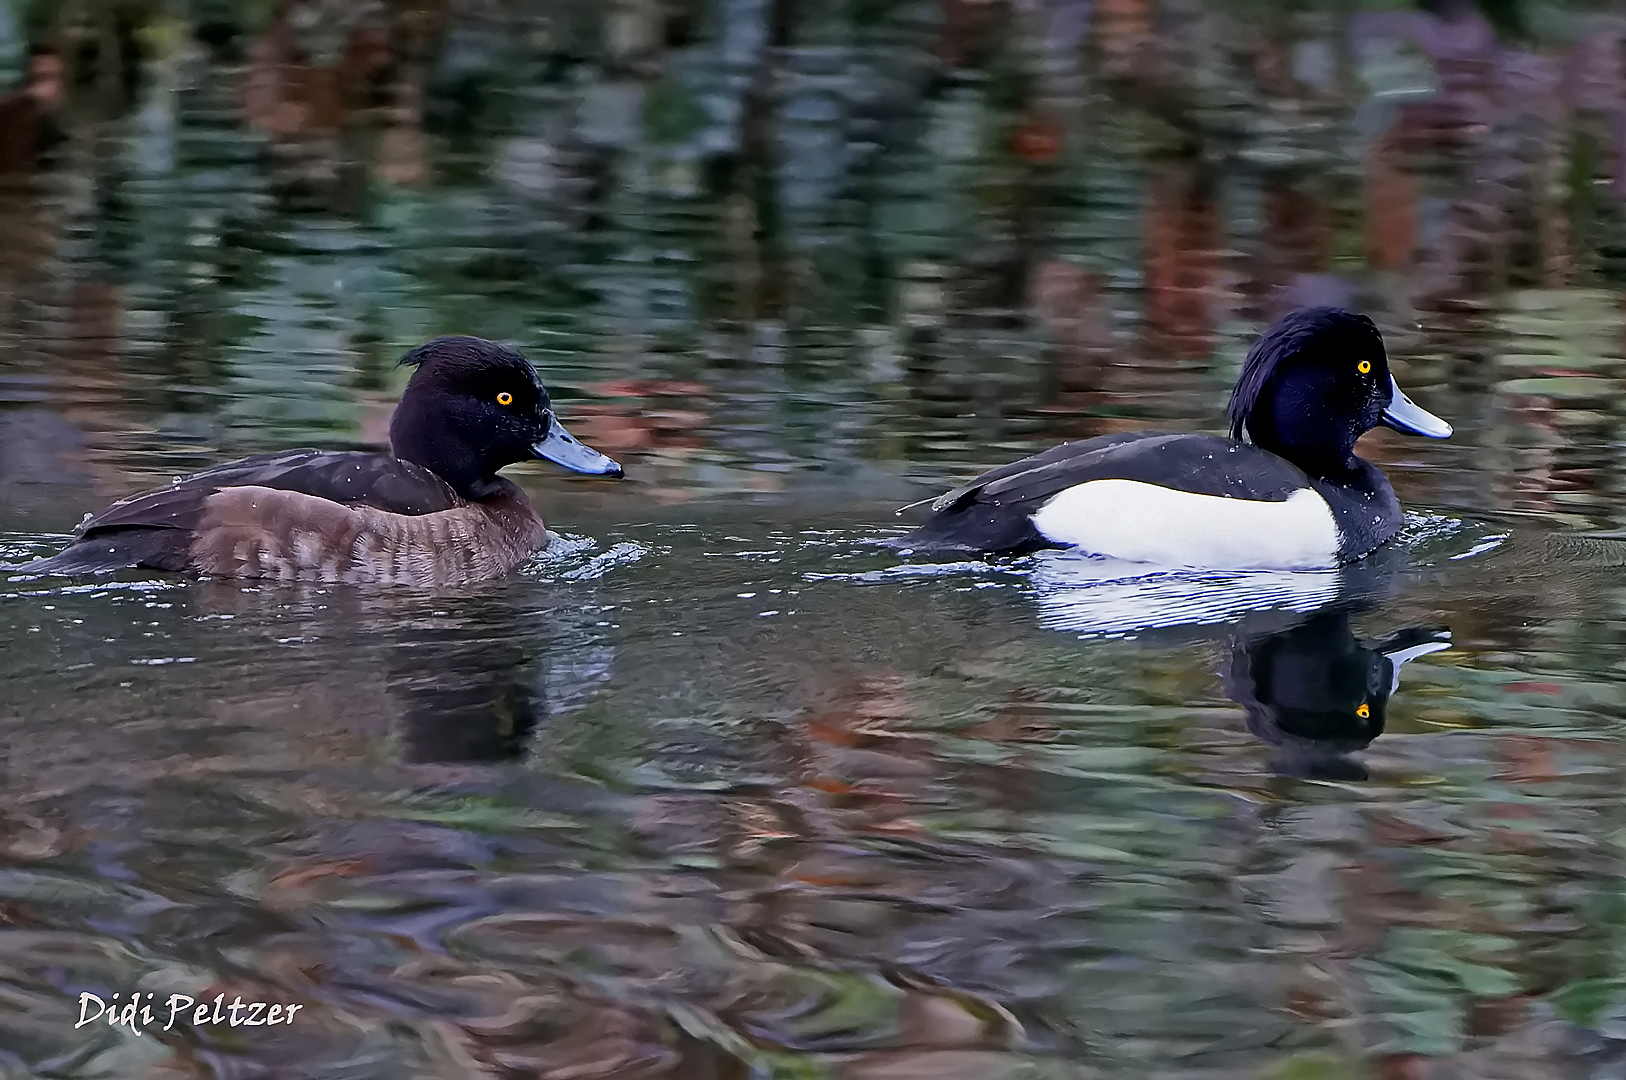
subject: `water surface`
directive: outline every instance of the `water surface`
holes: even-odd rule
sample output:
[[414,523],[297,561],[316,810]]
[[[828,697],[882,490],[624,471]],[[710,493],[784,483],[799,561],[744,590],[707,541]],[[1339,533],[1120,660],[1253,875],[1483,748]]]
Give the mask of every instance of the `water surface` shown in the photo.
[[[284,445],[381,447],[405,349],[439,332],[513,339],[537,362],[572,430],[628,466],[620,485],[513,469],[566,543],[507,580],[439,594],[189,580],[135,572],[81,582],[0,578],[0,1075],[20,1077],[431,1077],[1264,1078],[1615,1077],[1626,1059],[1626,907],[1620,861],[1626,517],[1620,477],[1625,369],[1620,24],[1586,5],[1426,13],[1267,12],[1253,4],[674,4],[346,5],[303,0],[251,15],[61,6],[0,24],[0,564],[51,552],[87,510],[209,463]],[[872,542],[902,524],[892,510],[1051,441],[1145,426],[1214,431],[1248,342],[1284,306],[1326,299],[1371,312],[1407,392],[1458,429],[1445,444],[1377,432],[1362,442],[1410,508],[1402,540],[1346,572],[1151,576],[1062,554],[998,565],[903,562]],[[283,1026],[76,1027],[81,993],[299,1003]]]
[[[1127,584],[1053,554],[1006,565],[905,566],[872,545],[879,505],[838,514],[675,510],[593,528],[505,582],[436,595],[149,577],[84,583],[14,580],[5,592],[6,864],[0,880],[10,1001],[4,1045],[35,1074],[138,1075],[153,1068],[313,1070],[388,1077],[591,1067],[590,1075],[799,1075],[809,1067],[853,1075],[1252,1075],[1395,1055],[1497,1055],[1510,1032],[1539,1033],[1531,1061],[1575,1061],[1612,1005],[1618,877],[1612,828],[1618,773],[1620,553],[1545,528],[1415,515],[1404,542],[1356,575],[1225,575]],[[1320,657],[1408,627],[1449,628],[1452,647],[1408,663],[1374,737],[1339,725],[1283,736],[1226,696],[1237,655],[1283,643]],[[133,990],[304,1003],[295,1035],[209,1027],[141,1038],[77,1020],[75,995]],[[8,561],[50,549],[52,538],[13,535]]]

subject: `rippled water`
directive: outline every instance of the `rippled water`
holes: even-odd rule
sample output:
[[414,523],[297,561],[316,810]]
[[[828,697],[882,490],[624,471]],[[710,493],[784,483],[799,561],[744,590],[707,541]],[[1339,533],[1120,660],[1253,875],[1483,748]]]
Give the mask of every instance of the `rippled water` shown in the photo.
[[[1006,564],[905,565],[874,547],[881,505],[816,513],[644,510],[627,496],[598,523],[509,581],[441,596],[148,578],[71,584],[13,579],[3,596],[5,795],[0,901],[6,1001],[0,1039],[20,1075],[146,1076],[166,1067],[234,1075],[491,1075],[1344,1076],[1353,1062],[1438,1054],[1479,1076],[1611,1054],[1621,903],[1617,848],[1622,546],[1522,524],[1413,514],[1403,542],[1351,575],[1164,576],[1132,589],[1118,569],[1060,554]],[[76,1022],[81,991],[303,1004],[283,1028],[178,1027],[159,1036]],[[1451,647],[1407,663],[1391,700],[1354,691],[1378,708],[1378,731],[1360,730],[1333,688],[1356,643],[1417,627],[1449,630]],[[56,537],[11,535],[0,550],[7,562],[49,550]]]
[[[566,542],[504,582],[434,594],[190,580],[137,573],[75,583],[0,575],[0,1078],[642,1078],[1409,1080],[1619,1077],[1626,1068],[1626,893],[1621,862],[1626,554],[1622,169],[1626,91],[1619,18],[1583,5],[1498,6],[1494,28],[1464,7],[1350,19],[1231,3],[645,4],[370,5],[298,0],[241,17],[206,2],[175,10],[0,4],[0,567],[54,550],[83,513],[178,474],[260,448],[381,445],[405,348],[439,332],[514,339],[538,364],[572,430],[628,465],[624,484],[569,481],[540,466],[513,470]],[[1157,574],[1056,552],[1003,564],[903,560],[873,542],[904,523],[892,510],[1047,442],[1147,425],[1212,431],[1251,337],[1284,305],[1327,299],[1371,312],[1407,391],[1458,428],[1445,444],[1375,433],[1363,443],[1410,508],[1403,537],[1360,565],[1326,573]],[[82,994],[150,1003],[155,1024],[80,1023]],[[234,998],[300,1009],[275,1026],[212,1021]],[[171,994],[209,1007],[166,1025]]]

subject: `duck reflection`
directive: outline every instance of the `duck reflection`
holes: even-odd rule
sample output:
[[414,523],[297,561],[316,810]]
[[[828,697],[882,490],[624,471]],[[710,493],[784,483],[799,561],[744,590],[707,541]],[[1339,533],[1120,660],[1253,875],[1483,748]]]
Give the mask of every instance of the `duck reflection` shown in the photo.
[[1146,640],[1195,640],[1215,634],[1261,633],[1300,623],[1310,613],[1338,607],[1349,610],[1377,605],[1394,594],[1410,563],[1405,546],[1390,543],[1365,558],[1333,568],[1294,571],[1163,569],[1065,552],[1045,552],[1037,556],[1030,579],[1043,627],[1085,636],[1134,637]]
[[523,757],[534,729],[549,716],[575,706],[609,677],[613,651],[589,614],[577,606],[548,605],[540,609],[504,596],[487,596],[460,608],[455,617],[435,613],[397,626],[387,652],[387,683],[400,709],[398,724],[402,760],[412,764],[498,762]]
[[1407,628],[1376,641],[1362,642],[1353,633],[1347,607],[1320,612],[1292,628],[1238,639],[1223,677],[1227,695],[1245,708],[1249,731],[1278,750],[1272,767],[1278,774],[1308,779],[1365,780],[1368,770],[1349,755],[1368,746],[1384,730],[1388,700],[1398,690],[1401,666],[1414,658],[1450,647],[1449,631],[1442,628]]
[[402,760],[409,763],[466,763],[503,761],[520,757],[545,705],[539,684],[522,648],[513,643],[483,641],[452,628],[413,643],[413,648],[390,650],[405,662],[392,662],[388,681],[392,694],[401,704],[400,731]]

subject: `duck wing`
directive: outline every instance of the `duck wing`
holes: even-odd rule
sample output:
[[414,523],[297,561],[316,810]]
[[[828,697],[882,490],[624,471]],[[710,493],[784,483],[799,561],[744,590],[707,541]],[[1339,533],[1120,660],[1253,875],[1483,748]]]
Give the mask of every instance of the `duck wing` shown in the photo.
[[1053,474],[1056,468],[1118,445],[1168,434],[1156,432],[1139,432],[1099,437],[1060,444],[1038,454],[988,470],[962,485],[930,500],[922,500],[900,508],[898,514],[929,501],[933,513],[940,513],[985,490],[993,485],[1030,474]]
[[932,501],[933,515],[922,526],[894,542],[899,546],[917,548],[950,547],[992,552],[1032,550],[1050,545],[1035,530],[1030,516],[1061,491],[1092,481],[1113,479],[1134,481],[1197,494],[1263,501],[1282,501],[1310,484],[1304,472],[1268,451],[1223,436],[1152,431],[1109,436],[1063,444],[1042,453],[993,469]]
[[169,570],[187,569],[193,532],[202,518],[208,498],[225,488],[255,486],[297,492],[346,506],[367,506],[390,513],[416,516],[454,508],[462,502],[446,483],[427,469],[386,454],[299,449],[254,456],[218,466],[176,480],[172,484],[127,498],[86,519],[75,530],[73,542],[57,555],[25,565],[24,572],[77,574],[137,566]]

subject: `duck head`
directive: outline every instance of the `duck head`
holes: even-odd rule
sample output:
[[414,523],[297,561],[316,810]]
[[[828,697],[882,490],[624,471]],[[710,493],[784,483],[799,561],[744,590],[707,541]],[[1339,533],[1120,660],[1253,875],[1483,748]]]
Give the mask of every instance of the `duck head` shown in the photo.
[[496,473],[500,468],[530,459],[545,459],[576,473],[619,478],[624,475],[621,465],[574,439],[554,416],[549,396],[531,363],[511,346],[474,337],[439,337],[408,352],[400,363],[416,368],[390,422],[391,451],[398,457],[434,471],[466,499],[488,498],[500,490]]
[[1416,405],[1403,393],[1390,372],[1385,347],[1376,327],[1368,317],[1335,307],[1305,307],[1286,314],[1265,331],[1249,353],[1227,408],[1233,438],[1241,439],[1245,429],[1252,442],[1316,475],[1335,476],[1354,467],[1354,444],[1366,432],[1380,425],[1408,434],[1445,439],[1453,433],[1451,425]]
[[1346,755],[1368,746],[1385,728],[1387,702],[1399,688],[1401,666],[1414,658],[1450,647],[1450,633],[1442,628],[1417,627],[1400,630],[1378,641],[1362,642],[1352,632],[1347,611],[1331,609],[1285,631],[1258,636],[1236,644],[1225,679],[1225,693],[1245,709],[1252,734],[1279,750],[1278,771],[1291,775],[1325,779],[1365,779],[1365,769]]

